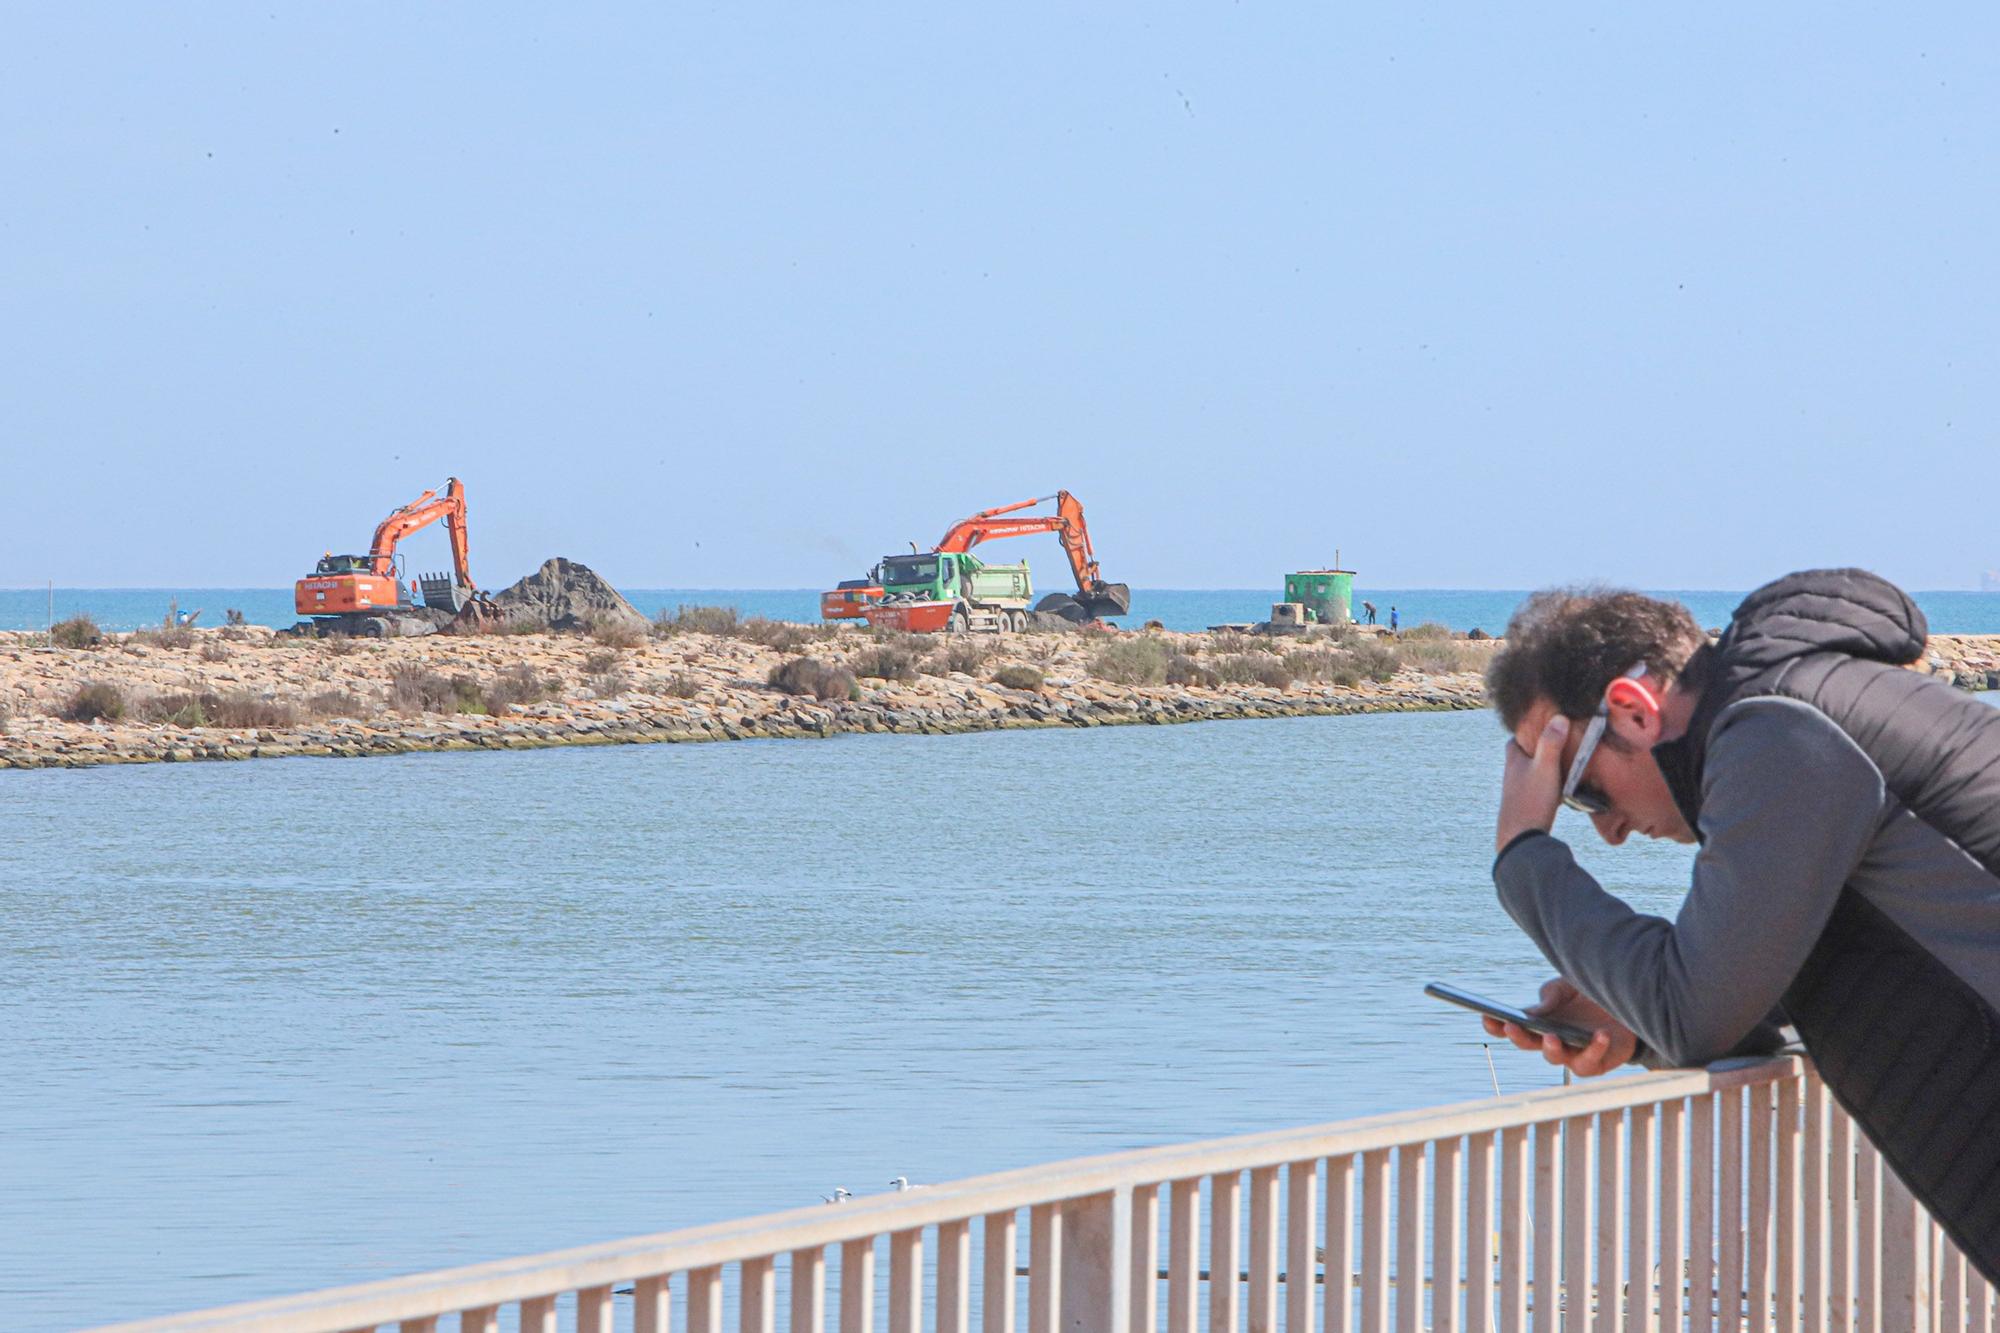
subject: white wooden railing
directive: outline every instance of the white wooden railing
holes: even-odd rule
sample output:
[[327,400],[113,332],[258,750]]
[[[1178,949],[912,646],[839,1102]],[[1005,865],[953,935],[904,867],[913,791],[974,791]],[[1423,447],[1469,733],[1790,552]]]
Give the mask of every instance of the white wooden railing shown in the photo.
[[1997,1333],[1993,1289],[1973,1272],[1797,1059],[1784,1058],[1702,1070],[1634,1075],[1456,1106],[1077,1160],[897,1193],[558,1252],[116,1326],[120,1333],[163,1330],[435,1332],[446,1317],[467,1333],[695,1330],[889,1332],[1036,1333],[1232,1330],[1469,1330],[1856,1330],[1865,1333]]

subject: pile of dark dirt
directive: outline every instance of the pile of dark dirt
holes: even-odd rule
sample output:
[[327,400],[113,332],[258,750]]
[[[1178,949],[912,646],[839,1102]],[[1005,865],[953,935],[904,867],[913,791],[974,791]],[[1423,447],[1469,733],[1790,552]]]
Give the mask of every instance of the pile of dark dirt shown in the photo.
[[643,630],[650,622],[600,575],[581,563],[558,557],[547,560],[536,573],[524,578],[494,596],[493,601],[501,609],[509,624],[523,624],[563,631],[590,629],[605,623],[624,623]]

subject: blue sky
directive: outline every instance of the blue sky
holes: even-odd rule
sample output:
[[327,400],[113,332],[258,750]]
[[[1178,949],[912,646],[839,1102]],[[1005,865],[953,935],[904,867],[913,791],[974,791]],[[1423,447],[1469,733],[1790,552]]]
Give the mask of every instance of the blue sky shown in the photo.
[[[285,585],[326,548],[359,549],[383,512],[455,472],[471,496],[474,573],[494,587],[561,553],[632,586],[821,586],[978,508],[1068,487],[1086,501],[1108,576],[1142,586],[1256,586],[1340,552],[1374,586],[1520,587],[1592,576],[1652,587],[1744,587],[1801,564],[1864,563],[1917,588],[1965,587],[2000,561],[1993,497],[2000,334],[2000,12],[1989,7],[1347,6],[124,6],[15,8],[0,26],[0,447],[5,456],[0,585]],[[989,549],[1057,572],[1051,538]],[[413,538],[413,563],[437,563],[442,534]]]

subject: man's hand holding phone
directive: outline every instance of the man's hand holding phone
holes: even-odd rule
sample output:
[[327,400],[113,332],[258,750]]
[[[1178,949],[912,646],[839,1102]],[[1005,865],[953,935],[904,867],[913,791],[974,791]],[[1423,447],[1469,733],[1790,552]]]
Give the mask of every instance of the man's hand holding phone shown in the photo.
[[1604,1074],[1631,1061],[1638,1045],[1636,1035],[1562,977],[1549,980],[1541,987],[1539,1003],[1525,1011],[1532,1016],[1550,1019],[1593,1032],[1590,1043],[1581,1048],[1567,1046],[1554,1034],[1536,1034],[1514,1024],[1483,1015],[1481,1022],[1489,1035],[1504,1038],[1523,1051],[1540,1050],[1547,1062],[1564,1067],[1582,1078]]

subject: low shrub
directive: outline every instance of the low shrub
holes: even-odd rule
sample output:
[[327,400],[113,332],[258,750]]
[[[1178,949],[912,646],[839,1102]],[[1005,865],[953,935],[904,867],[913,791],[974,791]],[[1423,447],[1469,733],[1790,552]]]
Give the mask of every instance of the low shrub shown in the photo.
[[1413,640],[1407,639],[1394,649],[1401,664],[1423,671],[1456,673],[1482,670],[1489,659],[1485,651],[1471,647],[1467,642],[1450,638],[1442,639],[1432,638]]
[[127,710],[127,702],[123,693],[116,685],[105,682],[88,682],[77,689],[57,712],[65,720],[77,722],[116,721],[122,718]]
[[613,651],[601,651],[588,654],[584,662],[585,675],[600,675],[613,670],[618,666],[619,655]]
[[389,703],[392,708],[401,713],[458,712],[459,693],[451,679],[438,672],[412,664],[401,664],[391,669]]
[[600,614],[591,618],[587,627],[587,633],[594,641],[608,648],[623,649],[636,647],[646,639],[645,631],[625,617]]
[[654,635],[666,637],[687,633],[701,633],[734,637],[739,628],[739,611],[734,607],[695,606],[681,605],[671,614],[662,611],[656,618],[653,628]]
[[881,644],[864,649],[850,657],[848,667],[856,677],[892,680],[907,683],[915,680],[919,674],[916,655],[909,648],[890,644]]
[[1234,630],[1225,630],[1206,636],[1205,641],[1197,640],[1198,651],[1208,654],[1239,654],[1260,650],[1261,642],[1258,638]]
[[1399,666],[1396,648],[1372,638],[1357,643],[1347,652],[1354,666],[1363,676],[1379,682],[1391,679]]
[[976,673],[997,651],[997,646],[988,641],[958,637],[947,643],[918,665],[926,674],[941,675],[956,673],[971,675]]
[[304,711],[316,718],[340,717],[362,719],[372,716],[376,710],[372,704],[349,691],[338,689],[326,689],[309,694],[303,701]]
[[1363,674],[1349,653],[1330,649],[1302,649],[1287,653],[1281,661],[1293,678],[1351,687],[1359,682]]
[[996,668],[993,674],[994,682],[1004,687],[1012,689],[1037,691],[1043,688],[1045,681],[1044,673],[1037,667],[1020,663],[1007,663]]
[[228,649],[219,642],[211,642],[204,645],[200,653],[201,661],[212,663],[217,663],[229,660],[231,655]]
[[209,726],[210,719],[206,704],[215,697],[183,692],[147,696],[140,699],[133,710],[138,719],[146,722],[188,729]]
[[753,617],[741,623],[737,630],[737,637],[756,644],[781,651],[793,649],[807,641],[807,636],[799,626],[762,617]]
[[58,647],[77,649],[92,648],[103,642],[103,634],[92,617],[87,614],[79,614],[54,624],[50,631],[51,642]]
[[1015,655],[1026,657],[1045,665],[1052,662],[1061,643],[1054,635],[1031,633],[1017,637],[1010,649]]
[[519,705],[541,702],[557,694],[560,688],[557,683],[539,674],[528,663],[517,663],[501,673],[492,684],[482,691],[474,684],[472,693],[482,708],[460,708],[462,712],[482,711],[498,716]]
[[1288,688],[1294,676],[1283,660],[1268,652],[1261,651],[1229,655],[1215,659],[1212,664],[1212,669],[1221,681],[1236,684],[1258,684],[1279,689]]
[[201,702],[210,719],[208,725],[234,729],[269,729],[295,726],[300,720],[299,708],[293,703],[245,690],[238,690],[219,696],[203,696]]
[[767,684],[789,695],[808,696],[823,701],[848,699],[855,693],[856,685],[854,677],[846,670],[815,658],[802,656],[790,659],[772,668],[767,677]]
[[595,698],[614,698],[630,690],[630,679],[624,672],[615,670],[590,675],[586,682]]
[[1166,669],[1171,653],[1164,641],[1153,638],[1129,638],[1110,643],[1090,660],[1090,670],[1093,675],[1110,682],[1130,685],[1159,684],[1165,681]]
[[184,650],[193,646],[197,637],[191,627],[177,625],[163,625],[155,628],[142,628],[134,631],[128,636],[127,643],[134,645],[142,645],[153,648]]
[[1402,631],[1400,637],[1406,641],[1421,641],[1450,640],[1456,637],[1448,627],[1435,621],[1427,621]]
[[1217,673],[1205,666],[1198,659],[1176,651],[1169,659],[1166,667],[1165,680],[1167,684],[1178,686],[1195,686],[1211,689],[1217,688],[1222,682]]
[[669,697],[688,699],[698,697],[702,688],[702,682],[700,678],[688,672],[680,672],[667,679],[663,687],[663,693]]
[[355,638],[346,634],[332,634],[318,640],[324,652],[334,656],[347,656],[357,651],[359,646]]

